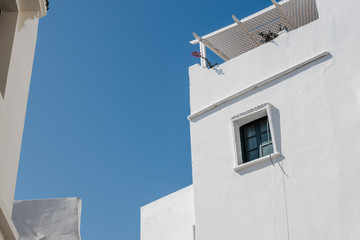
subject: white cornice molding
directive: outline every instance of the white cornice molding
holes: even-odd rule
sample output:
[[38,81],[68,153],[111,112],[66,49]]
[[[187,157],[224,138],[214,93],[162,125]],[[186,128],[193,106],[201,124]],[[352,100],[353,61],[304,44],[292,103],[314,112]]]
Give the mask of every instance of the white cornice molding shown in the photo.
[[236,115],[231,118],[232,121],[236,120],[244,116],[248,115],[252,113],[260,110],[265,108],[267,106],[272,104],[268,103],[265,103],[260,105],[259,105],[255,107],[244,112],[240,113]]
[[19,8],[21,12],[35,12],[34,17],[41,18],[47,15],[47,11],[46,0],[18,0]]
[[46,16],[47,12],[46,0],[17,0],[18,2],[19,12],[18,29],[23,29],[21,28],[25,27],[25,23],[29,20],[33,20],[37,18],[41,18],[45,16]]
[[47,15],[47,13],[46,0],[38,0],[40,8],[40,11],[38,11],[38,16],[36,17],[41,18]]

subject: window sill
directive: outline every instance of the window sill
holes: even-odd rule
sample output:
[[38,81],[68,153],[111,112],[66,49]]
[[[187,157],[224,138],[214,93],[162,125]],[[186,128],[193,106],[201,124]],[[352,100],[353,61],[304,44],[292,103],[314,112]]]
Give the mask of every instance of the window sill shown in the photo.
[[268,161],[270,161],[270,157],[271,155],[271,159],[275,160],[274,159],[280,156],[280,154],[279,152],[275,152],[270,155],[262,157],[252,161],[239,165],[238,164],[235,168],[234,166],[234,171],[237,171],[245,169],[259,164]]

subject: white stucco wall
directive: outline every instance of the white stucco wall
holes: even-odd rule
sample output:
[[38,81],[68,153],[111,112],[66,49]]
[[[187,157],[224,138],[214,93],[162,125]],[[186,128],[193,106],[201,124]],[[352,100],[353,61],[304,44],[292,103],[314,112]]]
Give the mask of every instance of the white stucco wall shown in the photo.
[[[224,74],[218,74],[213,70],[203,69],[198,64],[189,68],[190,82],[191,114],[195,113],[223,99],[322,53],[328,51],[329,55],[246,93],[190,120],[197,240],[278,239],[306,240],[333,239],[358,239],[360,235],[360,188],[358,187],[360,167],[360,155],[358,138],[360,117],[360,50],[358,43],[360,28],[354,28],[354,23],[360,23],[360,15],[356,13],[360,7],[360,1],[318,0],[319,20],[289,33],[282,35],[274,41],[218,66]],[[274,121],[279,140],[280,156],[274,166],[269,162],[239,171],[233,171],[235,156],[231,121],[232,117],[264,103],[270,103],[275,107]]]
[[77,198],[64,198],[62,199],[29,200],[23,201],[15,201],[14,205],[12,218],[19,234],[19,240],[80,240],[81,199]]
[[141,208],[141,240],[193,240],[193,226],[195,222],[194,208],[193,185],[185,188],[158,200],[147,205]]

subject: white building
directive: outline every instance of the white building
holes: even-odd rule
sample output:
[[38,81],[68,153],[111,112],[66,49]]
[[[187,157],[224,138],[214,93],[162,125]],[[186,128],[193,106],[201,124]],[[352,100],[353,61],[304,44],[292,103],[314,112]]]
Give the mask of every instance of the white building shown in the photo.
[[[26,240],[39,239],[80,239],[80,234],[75,238],[69,238],[65,235],[61,238],[53,236],[45,230],[56,229],[55,224],[50,227],[47,223],[40,228],[35,225],[36,218],[39,214],[46,217],[49,221],[58,220],[57,213],[66,206],[71,207],[68,200],[64,199],[60,201],[50,200],[30,201],[35,206],[43,206],[40,212],[35,213],[33,208],[23,211],[25,203],[17,202],[13,209],[15,189],[21,145],[27,102],[35,49],[39,19],[47,14],[48,1],[44,0],[0,0],[0,102],[0,240],[13,240],[22,239]],[[22,219],[28,219],[36,228],[30,229],[32,232],[32,236],[26,235],[22,235]],[[40,204],[48,201],[53,204],[52,208]],[[14,218],[19,224],[15,226],[11,216],[14,211],[16,213]],[[69,222],[75,215],[68,214]],[[75,200],[80,204],[81,200]],[[81,208],[77,208],[79,213]],[[78,226],[74,224],[74,229]]]
[[[188,118],[190,122],[193,172],[193,185],[143,207],[141,211],[141,240],[210,240],[265,239],[318,240],[359,239],[360,235],[360,155],[358,135],[360,131],[360,49],[359,44],[360,0],[284,0],[240,21],[234,16],[235,23],[203,37],[195,36],[194,44],[199,43],[203,55],[206,46],[225,60],[223,64],[211,69],[205,68],[206,62],[189,67],[191,114]],[[258,33],[279,33],[279,24],[288,30],[268,43]]]

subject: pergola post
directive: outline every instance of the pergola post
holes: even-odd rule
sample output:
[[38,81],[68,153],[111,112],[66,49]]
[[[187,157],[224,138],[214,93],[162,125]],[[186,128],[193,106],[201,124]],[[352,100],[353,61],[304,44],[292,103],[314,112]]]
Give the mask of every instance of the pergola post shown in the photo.
[[231,59],[225,55],[225,54],[220,51],[210,43],[204,39],[203,39],[194,32],[193,35],[199,42],[200,43],[202,43],[211,50],[215,53],[225,61],[227,61]]
[[281,15],[287,22],[290,26],[291,26],[292,30],[296,29],[295,25],[293,23],[285,14],[280,6],[275,0],[271,0],[273,4],[278,11]]
[[207,67],[207,64],[205,59],[206,57],[206,47],[203,42],[199,42],[200,50],[200,51],[202,58],[200,58],[201,66],[205,68]]

